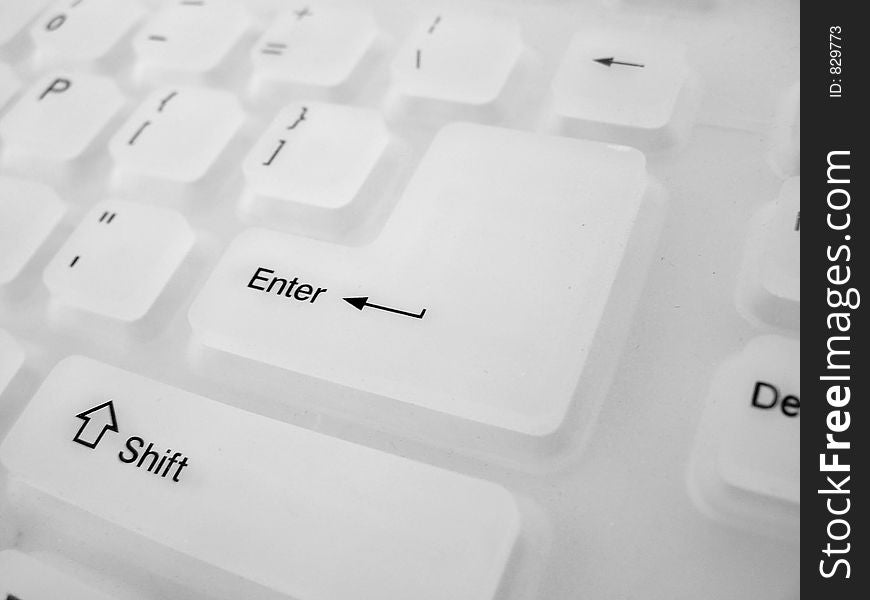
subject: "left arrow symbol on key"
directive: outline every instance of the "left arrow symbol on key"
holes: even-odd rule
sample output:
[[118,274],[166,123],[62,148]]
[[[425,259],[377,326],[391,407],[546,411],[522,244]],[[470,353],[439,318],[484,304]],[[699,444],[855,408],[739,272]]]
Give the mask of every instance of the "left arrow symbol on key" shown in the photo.
[[119,432],[113,404],[111,400],[104,403],[77,414],[76,417],[84,421],[73,440],[94,450],[107,431]]

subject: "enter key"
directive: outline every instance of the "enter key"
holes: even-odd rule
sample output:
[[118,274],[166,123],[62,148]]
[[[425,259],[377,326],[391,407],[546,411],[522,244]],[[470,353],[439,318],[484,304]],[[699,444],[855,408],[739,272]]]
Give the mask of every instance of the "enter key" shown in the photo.
[[261,229],[249,229],[233,241],[188,312],[196,339],[206,346],[446,414],[522,434],[541,436],[554,432],[563,421],[608,303],[648,187],[643,154],[628,148],[468,124],[446,126],[436,137],[379,237],[366,247],[347,247]]

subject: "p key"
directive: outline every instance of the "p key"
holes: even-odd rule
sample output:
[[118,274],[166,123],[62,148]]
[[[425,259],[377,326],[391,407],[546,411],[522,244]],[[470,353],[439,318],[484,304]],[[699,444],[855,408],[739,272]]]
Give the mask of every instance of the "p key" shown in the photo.
[[0,121],[0,137],[10,152],[59,161],[71,160],[81,155],[122,106],[123,98],[118,88],[111,79],[84,73],[54,73],[40,79],[24,93]]
[[[56,366],[0,447],[0,461],[14,479],[179,553],[298,600],[406,600],[492,600],[519,535],[521,518],[513,497],[501,487],[265,418],[89,359],[72,356]],[[100,541],[111,544],[110,535]]]

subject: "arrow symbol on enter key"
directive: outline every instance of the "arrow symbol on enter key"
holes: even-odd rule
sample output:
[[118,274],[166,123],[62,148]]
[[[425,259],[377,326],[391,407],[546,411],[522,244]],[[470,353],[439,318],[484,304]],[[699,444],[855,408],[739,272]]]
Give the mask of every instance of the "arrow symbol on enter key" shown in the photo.
[[113,404],[111,400],[104,403],[77,414],[76,418],[82,419],[84,422],[72,440],[94,450],[104,435],[107,431],[119,432]]
[[626,62],[615,60],[615,57],[608,57],[606,58],[602,58],[592,59],[596,62],[609,67],[613,65],[617,65],[628,66],[633,67],[644,68],[645,65],[636,63]]
[[415,318],[422,319],[426,312],[425,307],[418,313],[414,313],[397,309],[376,304],[368,302],[369,297],[347,297],[342,299],[361,311],[366,307],[370,307],[380,310]]

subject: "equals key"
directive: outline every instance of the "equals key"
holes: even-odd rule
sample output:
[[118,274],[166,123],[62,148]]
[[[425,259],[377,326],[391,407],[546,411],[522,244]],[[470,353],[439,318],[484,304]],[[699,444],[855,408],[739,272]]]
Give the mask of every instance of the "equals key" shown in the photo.
[[261,52],[263,54],[278,55],[278,56],[282,55],[287,47],[287,44],[281,43],[271,42],[267,42]]

